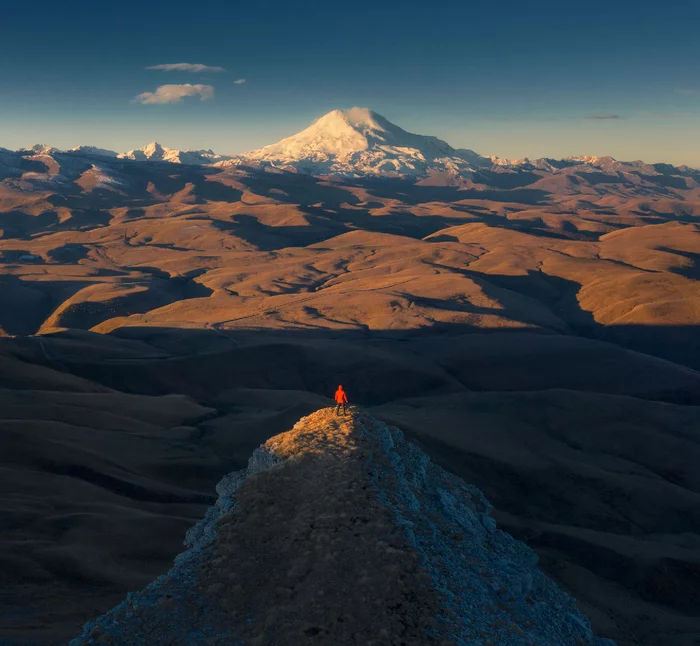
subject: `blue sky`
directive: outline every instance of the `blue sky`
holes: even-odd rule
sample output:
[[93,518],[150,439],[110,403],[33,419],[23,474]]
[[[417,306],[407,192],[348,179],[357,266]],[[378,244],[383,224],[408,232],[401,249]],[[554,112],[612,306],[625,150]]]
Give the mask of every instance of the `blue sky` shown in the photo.
[[[86,143],[124,151],[154,140],[177,148],[210,148],[223,153],[243,152],[293,134],[329,110],[356,105],[370,107],[406,129],[443,138],[454,146],[507,157],[590,154],[700,165],[700,3],[696,0],[563,2],[559,0],[517,1],[370,2],[363,0],[341,3],[314,0],[250,2],[200,0],[196,2],[123,1],[116,3],[38,1],[5,5],[0,23],[0,146],[14,148],[39,142],[65,147]],[[162,85],[188,85],[190,94],[175,102],[141,102]],[[144,68],[181,62],[221,67],[227,71],[167,71]],[[181,91],[173,89],[156,95],[168,101]]]

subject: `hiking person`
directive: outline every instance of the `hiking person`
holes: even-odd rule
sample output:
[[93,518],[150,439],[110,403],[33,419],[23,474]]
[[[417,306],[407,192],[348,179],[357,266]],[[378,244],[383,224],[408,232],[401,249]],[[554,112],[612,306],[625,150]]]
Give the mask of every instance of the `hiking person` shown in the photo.
[[347,395],[344,390],[342,385],[339,385],[335,393],[336,411],[336,415],[339,415],[340,408],[342,404],[343,410],[343,415],[347,414],[346,413],[346,409],[348,401]]

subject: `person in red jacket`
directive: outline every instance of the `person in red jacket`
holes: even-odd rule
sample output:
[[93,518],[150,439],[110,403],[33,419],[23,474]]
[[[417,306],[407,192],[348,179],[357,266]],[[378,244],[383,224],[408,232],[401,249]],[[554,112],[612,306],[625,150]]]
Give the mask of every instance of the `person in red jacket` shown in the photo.
[[340,410],[341,404],[343,408],[343,415],[347,414],[346,413],[346,409],[348,401],[347,395],[342,386],[343,385],[339,385],[335,393],[336,411],[336,415],[338,415]]

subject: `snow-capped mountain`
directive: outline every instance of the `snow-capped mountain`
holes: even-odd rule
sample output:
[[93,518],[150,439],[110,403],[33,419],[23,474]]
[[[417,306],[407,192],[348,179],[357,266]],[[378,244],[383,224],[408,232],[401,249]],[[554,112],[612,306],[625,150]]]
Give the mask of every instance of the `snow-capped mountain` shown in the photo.
[[125,153],[118,154],[117,157],[121,159],[127,159],[139,161],[163,161],[175,163],[194,165],[205,165],[232,159],[227,156],[217,154],[210,150],[188,150],[184,151],[165,147],[154,141],[139,149],[132,150]]
[[45,155],[49,155],[54,153],[61,152],[59,149],[46,144],[36,144],[28,148],[20,149],[19,153],[20,152],[27,153],[32,153],[38,155],[44,154]]
[[355,107],[348,110],[333,110],[302,131],[279,142],[249,153],[248,156],[302,158],[312,155],[325,155],[343,158],[375,147],[379,147],[387,150],[408,149],[419,151],[428,159],[451,156],[455,151],[449,144],[439,139],[410,133],[393,124],[380,115],[368,109]]
[[382,116],[368,109],[355,107],[348,110],[333,110],[302,131],[277,143],[241,155],[238,159],[247,162],[289,168],[316,174],[334,174],[348,176],[376,175],[395,176],[413,176],[446,171],[454,172],[467,171],[476,166],[491,162],[470,150],[457,150],[438,138],[410,133],[392,123]]

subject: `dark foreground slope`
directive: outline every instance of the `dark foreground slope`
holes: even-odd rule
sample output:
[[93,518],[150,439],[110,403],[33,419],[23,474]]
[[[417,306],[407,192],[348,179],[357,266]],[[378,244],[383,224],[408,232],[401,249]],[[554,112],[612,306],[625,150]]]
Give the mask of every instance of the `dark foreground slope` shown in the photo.
[[697,645],[700,601],[700,481],[697,466],[700,455],[700,409],[626,397],[557,390],[537,392],[477,393],[408,399],[376,408],[373,412],[386,421],[400,425],[439,464],[480,487],[496,508],[494,515],[500,526],[538,551],[543,570],[573,594],[598,631],[626,644]]
[[603,343],[569,337],[516,332],[486,334],[398,336],[221,334],[213,330],[129,328],[128,333],[103,335],[74,330],[39,337],[0,338],[0,639],[13,646],[66,644],[88,619],[98,616],[169,569],[187,531],[214,501],[214,487],[227,472],[243,468],[256,447],[330,401],[325,397],[342,381],[355,402],[371,407],[373,415],[401,428],[437,463],[481,489],[493,505],[498,524],[537,551],[543,571],[574,598],[597,632],[623,645],[696,646],[700,625],[697,609],[700,598],[700,485],[698,481],[700,408],[697,404],[700,375],[693,370]]
[[176,558],[174,567],[141,592],[131,595],[111,612],[86,626],[83,635],[71,642],[73,646],[92,644],[297,644],[478,644],[576,646],[611,643],[594,636],[586,619],[577,612],[574,602],[536,569],[536,554],[498,529],[489,515],[490,506],[480,491],[432,464],[426,455],[403,439],[402,433],[361,412],[338,418],[331,409],[323,409],[299,421],[291,431],[274,437],[254,453],[246,470],[229,474],[218,484],[218,502],[186,537],[187,551]]

